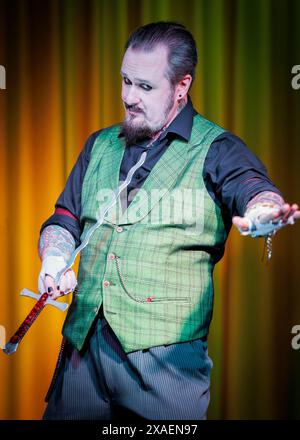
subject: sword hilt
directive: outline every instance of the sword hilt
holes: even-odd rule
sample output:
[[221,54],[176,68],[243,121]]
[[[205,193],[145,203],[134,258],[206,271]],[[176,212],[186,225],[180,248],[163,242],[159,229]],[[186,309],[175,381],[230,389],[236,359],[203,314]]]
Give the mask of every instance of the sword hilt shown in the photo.
[[[50,296],[48,296],[48,298],[45,303],[45,305],[51,305],[57,308],[62,311],[64,311],[68,308],[69,304],[67,303],[59,302],[55,300],[52,300]],[[38,300],[41,298],[41,295],[35,293],[26,288],[24,288],[20,293],[21,296],[25,296]],[[76,290],[75,288],[75,290],[74,293]]]
[[9,355],[14,353],[17,350],[19,343],[16,343],[14,344],[10,342],[7,342],[4,349],[3,350],[4,353]]

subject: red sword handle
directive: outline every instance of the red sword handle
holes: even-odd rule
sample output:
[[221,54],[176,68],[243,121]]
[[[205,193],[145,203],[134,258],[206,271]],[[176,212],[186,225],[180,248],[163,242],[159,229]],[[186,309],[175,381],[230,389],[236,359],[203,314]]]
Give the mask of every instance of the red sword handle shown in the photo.
[[[13,353],[17,348],[17,346],[20,342],[30,327],[36,319],[44,307],[49,295],[46,291],[39,299],[34,306],[30,312],[19,327],[18,329],[8,342],[4,350],[8,354]],[[11,347],[15,347],[13,352]]]

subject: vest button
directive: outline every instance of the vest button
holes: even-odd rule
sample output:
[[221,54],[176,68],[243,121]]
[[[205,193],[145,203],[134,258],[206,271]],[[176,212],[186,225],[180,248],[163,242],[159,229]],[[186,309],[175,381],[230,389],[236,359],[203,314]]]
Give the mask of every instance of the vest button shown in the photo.
[[105,287],[109,287],[110,286],[110,282],[107,280],[106,279],[103,283],[104,288]]
[[123,227],[119,226],[117,228],[116,226],[116,231],[119,233],[123,232]]
[[114,260],[116,258],[115,254],[111,253],[108,254],[108,259],[110,260]]

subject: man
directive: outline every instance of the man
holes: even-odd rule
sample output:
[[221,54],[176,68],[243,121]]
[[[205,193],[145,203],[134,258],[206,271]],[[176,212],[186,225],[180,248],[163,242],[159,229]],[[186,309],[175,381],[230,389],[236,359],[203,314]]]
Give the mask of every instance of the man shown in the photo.
[[[207,349],[207,338],[213,305],[212,271],[215,264],[223,255],[224,247],[232,222],[244,233],[259,227],[266,215],[277,224],[291,223],[300,216],[297,205],[286,204],[277,188],[271,182],[263,165],[237,137],[199,115],[194,109],[188,93],[195,75],[197,59],[196,45],[190,32],[179,24],[160,22],[146,25],[136,30],[127,41],[121,69],[122,81],[122,99],[125,109],[124,123],[94,133],[88,140],[56,204],[55,213],[42,226],[39,248],[42,264],[39,280],[39,291],[49,290],[54,298],[74,290],[77,282],[73,271],[68,269],[57,287],[54,282],[57,273],[65,267],[71,254],[104,213],[120,183],[125,181],[127,186],[106,213],[103,223],[95,231],[81,254],[77,288],[63,330],[64,339],[55,374],[47,396],[48,404],[44,419],[113,419],[123,416],[150,419],[205,419],[209,400],[210,371],[212,366]],[[141,165],[130,178],[129,172],[139,160]]]

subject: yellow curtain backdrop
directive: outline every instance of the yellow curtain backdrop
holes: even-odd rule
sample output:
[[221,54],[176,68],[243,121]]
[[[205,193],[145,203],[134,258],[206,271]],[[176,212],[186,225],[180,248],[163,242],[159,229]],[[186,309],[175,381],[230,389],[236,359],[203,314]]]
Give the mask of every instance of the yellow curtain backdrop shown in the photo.
[[[282,191],[287,201],[300,201],[299,175],[300,171],[300,92],[291,88],[291,68],[300,62],[300,34],[298,30],[300,17],[300,1],[293,0],[131,0],[0,0],[0,64],[6,68],[6,90],[0,90],[0,204],[1,208],[0,225],[1,250],[0,257],[0,322],[9,338],[34,304],[32,300],[18,296],[23,286],[35,290],[40,266],[37,249],[40,225],[50,214],[87,136],[95,130],[122,120],[123,113],[120,95],[120,69],[124,44],[129,33],[138,26],[151,21],[172,20],[185,24],[194,34],[199,50],[199,63],[196,80],[191,93],[194,105],[200,113],[241,137],[264,162],[274,182]],[[224,419],[300,418],[300,352],[291,348],[292,326],[300,324],[300,301],[298,280],[300,224],[281,230],[274,240],[274,256],[268,267],[260,261],[264,242],[240,236],[236,230],[232,230],[224,257],[215,270],[215,310],[209,338],[209,352],[214,362],[209,418]],[[25,337],[17,352],[9,358],[0,352],[0,419],[40,419],[44,408],[43,400],[52,375],[61,339],[60,333],[64,317],[62,313],[49,307],[41,315]]]

